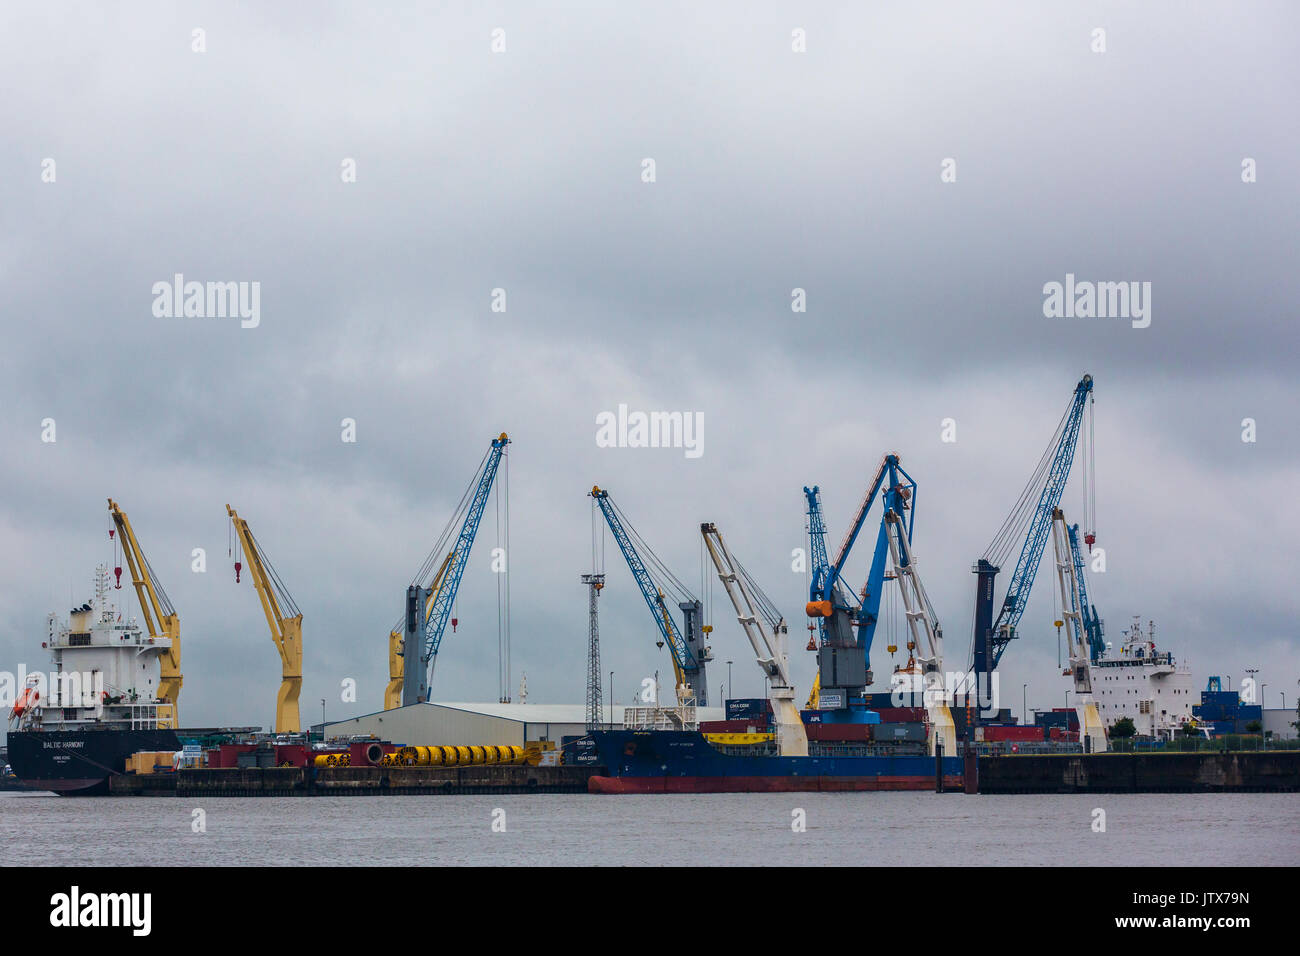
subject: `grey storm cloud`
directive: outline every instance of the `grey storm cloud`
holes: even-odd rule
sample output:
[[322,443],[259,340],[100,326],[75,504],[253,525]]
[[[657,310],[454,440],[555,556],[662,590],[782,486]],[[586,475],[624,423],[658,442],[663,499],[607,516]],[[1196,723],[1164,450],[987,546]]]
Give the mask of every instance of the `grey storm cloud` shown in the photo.
[[[791,570],[792,550],[805,546],[802,485],[820,484],[836,540],[885,451],[897,451],[921,485],[915,546],[954,658],[969,648],[973,561],[983,552],[1044,447],[1081,372],[1096,376],[1098,533],[1109,563],[1092,588],[1113,637],[1137,613],[1202,677],[1259,666],[1273,691],[1298,692],[1293,571],[1299,526],[1293,285],[1297,248],[1296,9],[1283,2],[1239,5],[1227,32],[1219,5],[851,4],[589,4],[371,8],[349,4],[9,4],[0,37],[5,119],[0,136],[0,274],[3,278],[0,667],[39,666],[44,613],[85,599],[94,563],[108,559],[106,496],[121,501],[182,616],[186,723],[269,723],[279,669],[251,588],[233,584],[224,503],[245,515],[305,614],[304,718],[377,709],[386,672],[386,639],[405,586],[447,519],[493,435],[510,432],[512,692],[525,671],[533,701],[581,700],[593,483],[608,488],[656,550],[692,588],[724,597],[702,574],[698,523],[712,520],[803,636],[806,578]],[[434,679],[439,697],[497,698],[496,511],[485,520]],[[669,661],[611,542],[602,607],[603,655],[620,697]],[[1089,280],[1151,282],[1153,323],[1044,317],[1043,286],[1070,274]],[[702,413],[705,453],[596,447],[596,415],[619,407]],[[259,281],[262,321],[155,317],[151,287],[179,273],[195,281]],[[1004,666],[1004,687],[1029,682],[1031,705],[1061,704],[1049,591],[1040,585]],[[745,641],[718,604],[715,657],[734,661],[737,694],[762,690]],[[339,681],[357,679],[359,703],[339,703]],[[814,663],[800,652],[793,665],[804,688]],[[57,420],[58,442],[40,442],[42,419]],[[342,419],[357,420],[358,442],[340,442]],[[940,442],[942,419],[956,419],[958,442]],[[1256,419],[1259,441],[1241,442],[1242,419]],[[189,570],[197,547],[209,555],[206,575]],[[807,312],[791,312],[792,289],[806,289]],[[1244,158],[1257,161],[1258,182],[1241,182]],[[793,29],[806,31],[807,53],[791,52]],[[940,182],[941,162],[953,158],[957,182]],[[1096,27],[1106,29],[1106,53],[1089,48]],[[1077,469],[1066,513],[1082,506]],[[507,312],[490,309],[495,288],[507,291]],[[641,182],[643,159],[656,161],[656,182]],[[205,30],[206,53],[191,51],[193,29]]]

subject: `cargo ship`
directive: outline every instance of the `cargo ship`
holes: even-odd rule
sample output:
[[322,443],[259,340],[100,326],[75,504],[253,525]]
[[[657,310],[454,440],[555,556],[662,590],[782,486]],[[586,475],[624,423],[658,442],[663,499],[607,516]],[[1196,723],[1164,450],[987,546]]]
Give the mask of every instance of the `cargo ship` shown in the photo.
[[92,601],[72,609],[63,624],[54,613],[48,617],[46,646],[51,656],[51,673],[29,675],[11,707],[7,740],[9,762],[17,779],[28,789],[87,795],[106,792],[109,775],[124,772],[127,756],[139,751],[177,751],[182,747],[175,728],[175,705],[158,697],[159,658],[171,648],[170,638],[147,636],[133,620],[127,619],[108,602],[109,578],[106,566],[97,567]]
[[590,731],[600,766],[607,772],[590,777],[589,790],[593,793],[683,793],[934,790],[940,771],[944,789],[959,789],[963,783],[963,759],[958,756],[936,757],[928,753],[924,724],[881,723],[878,713],[867,710],[802,713],[808,744],[808,756],[781,756],[765,715],[760,710],[737,716],[732,704],[751,702],[727,701],[729,721],[670,729],[648,726]]

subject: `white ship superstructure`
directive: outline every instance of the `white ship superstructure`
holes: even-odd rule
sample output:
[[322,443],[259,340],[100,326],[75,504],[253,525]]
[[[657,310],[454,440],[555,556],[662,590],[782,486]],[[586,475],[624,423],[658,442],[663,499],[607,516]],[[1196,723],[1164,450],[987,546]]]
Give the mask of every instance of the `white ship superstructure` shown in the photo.
[[1192,706],[1199,702],[1188,666],[1176,663],[1172,653],[1158,650],[1154,638],[1154,624],[1150,621],[1144,633],[1136,616],[1133,625],[1123,634],[1123,642],[1115,654],[1108,648],[1106,656],[1092,664],[1093,695],[1103,722],[1108,729],[1121,718],[1130,717],[1138,735],[1167,738],[1192,718]]
[[170,638],[145,635],[134,619],[126,618],[109,601],[110,580],[106,566],[97,567],[93,601],[71,610],[67,622],[61,625],[56,614],[48,615],[46,648],[51,652],[52,674],[29,676],[25,690],[26,705],[17,717],[19,730],[72,731],[81,729],[112,728],[139,730],[175,728],[175,710],[173,704],[158,699],[159,659],[171,646]]

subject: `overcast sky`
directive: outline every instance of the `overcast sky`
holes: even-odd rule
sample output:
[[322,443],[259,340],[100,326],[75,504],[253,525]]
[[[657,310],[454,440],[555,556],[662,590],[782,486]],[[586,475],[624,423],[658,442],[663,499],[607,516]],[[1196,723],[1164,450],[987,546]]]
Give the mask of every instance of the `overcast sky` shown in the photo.
[[[1294,280],[1300,195],[1295,6],[1282,3],[961,4],[724,3],[403,5],[384,10],[361,4],[6,4],[0,20],[0,269],[4,336],[0,356],[0,668],[44,669],[44,615],[88,598],[94,564],[111,560],[106,497],[120,501],[182,618],[185,725],[271,724],[280,668],[252,586],[232,580],[225,502],[245,516],[305,614],[303,721],[378,710],[386,677],[386,637],[408,585],[496,433],[510,433],[512,694],[526,671],[530,702],[582,702],[593,483],[602,485],[683,581],[700,587],[699,522],[712,521],[790,620],[800,696],[815,672],[805,632],[806,577],[791,570],[791,549],[805,547],[803,484],[821,485],[833,548],[884,452],[896,452],[920,485],[914,548],[955,659],[968,654],[976,558],[983,553],[1043,450],[1082,372],[1096,377],[1097,531],[1109,568],[1089,582],[1113,640],[1136,614],[1203,680],[1259,667],[1269,705],[1300,693],[1296,543],[1300,528]],[[488,513],[433,680],[438,700],[497,699],[496,518]],[[672,670],[632,578],[609,545],[601,650],[620,702],[645,675]],[[1003,666],[1004,705],[1062,706],[1069,685],[1058,670],[1048,563]],[[704,451],[596,447],[596,415],[619,406],[702,414]],[[1078,280],[1151,282],[1150,327],[1115,318],[1045,318],[1043,285]],[[188,280],[260,282],[260,320],[157,317],[152,286],[179,273]],[[715,584],[714,654],[743,697],[761,692],[761,675]],[[1063,507],[1082,520],[1078,465]],[[359,702],[340,703],[343,679],[358,681]],[[957,442],[941,442],[942,419],[957,421]],[[356,419],[357,442],[341,441],[342,419]],[[191,550],[202,547],[208,572],[191,572]],[[807,312],[791,311],[793,289],[806,289]],[[864,578],[869,542],[850,567]],[[875,671],[892,669],[878,638]]]

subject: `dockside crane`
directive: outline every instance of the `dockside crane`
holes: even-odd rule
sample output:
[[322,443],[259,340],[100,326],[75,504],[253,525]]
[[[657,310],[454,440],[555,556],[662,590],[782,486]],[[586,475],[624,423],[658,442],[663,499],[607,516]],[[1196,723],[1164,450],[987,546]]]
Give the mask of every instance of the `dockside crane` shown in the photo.
[[[276,733],[297,733],[301,731],[299,700],[302,682],[302,614],[243,518],[227,503],[226,508],[261,603],[272,638],[282,662],[282,678],[276,700],[274,729]],[[240,566],[236,563],[236,579],[238,583]]]
[[[158,724],[159,728],[176,728],[179,720],[178,700],[182,684],[179,618],[171,602],[140,547],[128,517],[113,499],[108,498],[108,505],[119,541],[136,591],[147,631],[155,642],[168,641],[167,649],[160,657],[160,672],[158,699],[171,704],[170,718],[159,711]],[[115,571],[120,588],[121,567],[116,567]]]
[[[1058,508],[1069,476],[1080,434],[1085,409],[1090,407],[1094,379],[1086,373],[1076,385],[1070,403],[1037,467],[992,543],[973,569],[977,577],[973,643],[973,674],[980,710],[993,706],[992,676],[1008,644],[1017,637],[1017,625],[1025,610],[1051,527],[1053,513]],[[994,620],[993,613],[996,577],[1015,544],[1023,538],[1023,544],[1005,596]],[[1095,537],[1090,529],[1084,539],[1090,547]]]
[[887,523],[882,519],[866,583],[856,595],[843,576],[845,565],[877,497],[881,498],[883,510],[900,516],[900,527],[910,544],[917,484],[903,468],[897,455],[886,454],[866,492],[832,562],[825,543],[826,532],[819,487],[803,488],[808,507],[811,577],[806,615],[817,622],[820,638],[818,653],[818,674],[814,694],[823,709],[847,708],[853,699],[862,697],[874,678],[869,666],[870,652],[878,620],[886,566],[889,560]]
[[[389,644],[390,679],[385,695],[385,709],[396,707],[396,687],[401,686],[401,702],[406,705],[427,701],[437,655],[448,623],[457,624],[451,613],[463,574],[501,462],[510,440],[503,431],[491,444],[450,521],[406,592],[405,611],[401,622],[390,631]],[[450,535],[459,520],[459,530],[452,542]],[[439,568],[430,577],[435,561]]]
[[1052,529],[1055,562],[1063,619],[1058,625],[1064,624],[1069,651],[1069,665],[1063,675],[1072,677],[1075,706],[1079,719],[1081,737],[1087,753],[1105,752],[1108,748],[1108,737],[1093,697],[1090,647],[1084,614],[1080,572],[1076,567],[1077,549],[1072,547],[1070,530],[1066,524],[1062,510],[1058,507],[1053,510]]
[[808,756],[808,739],[795,699],[794,686],[790,675],[786,644],[787,626],[785,619],[731,553],[714,523],[702,523],[701,532],[706,548],[736,612],[737,618],[755,652],[758,665],[768,679],[779,754],[783,756]]
[[[671,654],[676,682],[675,691],[678,704],[684,707],[692,703],[701,706],[709,705],[705,666],[711,655],[708,647],[704,645],[704,631],[702,625],[702,604],[662,563],[616,507],[607,490],[593,486],[590,494],[600,509],[654,619],[661,636],[660,647],[667,643]],[[665,587],[679,597],[678,606],[683,616],[683,627],[680,632],[666,604]],[[657,573],[652,575],[643,556],[649,559]]]

